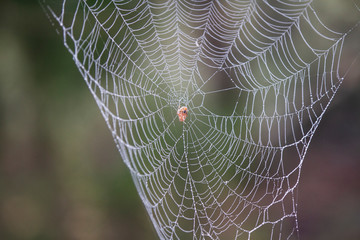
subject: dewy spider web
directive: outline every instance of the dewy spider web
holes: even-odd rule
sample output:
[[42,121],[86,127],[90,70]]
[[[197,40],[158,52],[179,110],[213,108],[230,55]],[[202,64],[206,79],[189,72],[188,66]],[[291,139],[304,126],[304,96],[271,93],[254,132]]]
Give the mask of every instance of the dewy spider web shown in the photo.
[[[322,117],[343,79],[339,74],[339,62],[345,34],[332,31],[322,23],[310,1],[198,1],[182,0],[77,1],[63,0],[62,5],[46,1],[43,5],[56,26],[61,29],[64,42],[92,93],[112,133],[122,157],[131,172],[136,187],[160,239],[289,239],[298,237],[296,189],[299,181],[301,167],[311,139]],[[179,122],[176,114],[179,105],[189,108],[189,114],[184,123]]]

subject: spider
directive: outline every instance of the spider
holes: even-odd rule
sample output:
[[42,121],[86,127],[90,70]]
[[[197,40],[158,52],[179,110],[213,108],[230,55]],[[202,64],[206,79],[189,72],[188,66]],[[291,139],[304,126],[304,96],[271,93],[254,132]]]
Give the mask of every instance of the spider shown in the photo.
[[184,122],[188,114],[188,110],[187,107],[184,106],[182,107],[179,106],[177,113],[180,122]]

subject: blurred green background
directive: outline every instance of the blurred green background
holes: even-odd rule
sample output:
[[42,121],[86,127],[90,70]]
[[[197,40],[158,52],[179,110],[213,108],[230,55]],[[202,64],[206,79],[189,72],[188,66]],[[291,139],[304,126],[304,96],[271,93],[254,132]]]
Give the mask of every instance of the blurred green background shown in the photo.
[[[80,240],[103,239],[157,239],[155,232],[133,184],[130,174],[123,163],[103,118],[69,54],[63,46],[61,36],[57,35],[37,1],[19,0],[8,0],[0,4],[0,239],[72,239]],[[335,99],[330,109],[323,119],[310,147],[302,172],[302,177],[299,187],[298,213],[301,239],[360,239],[360,71],[353,71],[348,76]]]

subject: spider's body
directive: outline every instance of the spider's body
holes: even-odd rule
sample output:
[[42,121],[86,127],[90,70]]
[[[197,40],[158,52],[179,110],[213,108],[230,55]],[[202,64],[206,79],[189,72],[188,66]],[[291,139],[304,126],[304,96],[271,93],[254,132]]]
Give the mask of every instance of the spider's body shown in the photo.
[[188,114],[188,110],[187,107],[183,106],[184,107],[179,107],[178,112],[177,110],[177,114],[179,118],[180,123],[181,122],[184,122]]

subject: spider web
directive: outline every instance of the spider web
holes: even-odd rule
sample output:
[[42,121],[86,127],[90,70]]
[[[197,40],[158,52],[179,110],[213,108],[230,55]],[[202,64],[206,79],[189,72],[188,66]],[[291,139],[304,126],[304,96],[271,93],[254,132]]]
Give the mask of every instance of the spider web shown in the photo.
[[[131,172],[136,187],[160,239],[285,239],[298,238],[297,207],[297,190],[302,164],[311,139],[320,121],[343,80],[339,73],[339,64],[344,40],[347,34],[333,31],[323,24],[310,1],[175,1],[171,0],[147,1],[69,1],[63,0],[61,4],[47,1],[43,5],[62,35],[66,46],[93,95],[114,138],[122,158]],[[189,114],[184,123],[179,122],[176,112],[180,105],[189,108]]]

